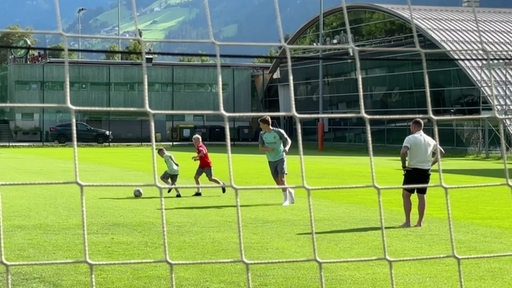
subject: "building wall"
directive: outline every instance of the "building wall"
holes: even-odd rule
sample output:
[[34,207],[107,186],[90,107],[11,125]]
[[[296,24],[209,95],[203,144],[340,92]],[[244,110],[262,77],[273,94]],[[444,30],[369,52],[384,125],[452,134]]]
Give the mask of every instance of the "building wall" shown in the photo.
[[[220,108],[226,112],[241,113],[254,111],[252,95],[254,69],[249,66],[231,66],[222,68],[222,83],[218,84],[217,69],[216,65],[155,65],[147,67],[147,79],[144,79],[141,65],[118,65],[95,63],[73,63],[69,65],[69,82],[66,82],[66,66],[62,63],[49,63],[42,64],[9,64],[7,70],[7,87],[2,87],[7,103],[37,105],[29,107],[18,107],[3,110],[3,117],[11,121],[12,128],[25,129],[40,129],[43,140],[45,131],[54,125],[71,120],[71,114],[75,113],[77,121],[82,121],[97,127],[112,130],[116,141],[150,140],[149,116],[152,111],[155,121],[155,131],[165,140],[175,140],[179,132],[178,125],[213,126],[226,126]],[[238,126],[247,126],[251,124],[251,119],[243,118],[234,118],[227,122],[234,132]],[[146,94],[149,111],[146,107]],[[37,106],[43,103],[46,107]],[[65,86],[69,83],[69,89]]]
[[[416,39],[409,23],[392,15],[370,9],[355,9],[347,11],[350,34],[346,26],[343,11],[325,16],[323,33],[319,33],[319,23],[308,23],[290,40],[291,62],[291,72],[286,62],[281,59],[278,76],[267,87],[264,103],[264,110],[285,112],[279,102],[284,87],[294,87],[292,97],[297,112],[303,114],[325,114],[326,138],[336,142],[365,143],[371,133],[373,143],[399,145],[408,132],[408,123],[412,116],[405,119],[404,115],[422,115],[427,119],[430,111],[437,116],[477,115],[490,106],[481,91],[461,67],[425,35],[419,33]],[[468,140],[482,135],[480,121],[447,121],[439,121],[442,140],[449,146],[465,146]],[[317,137],[317,123],[321,121],[320,117],[301,122],[303,139],[314,141]],[[319,43],[330,45],[328,49],[314,49]],[[420,54],[416,43],[427,53]],[[366,126],[367,116],[371,125],[370,131]],[[302,48],[308,44],[313,48]],[[357,72],[356,61],[360,64]],[[296,127],[290,127],[290,131],[294,131]],[[355,53],[354,47],[360,49]],[[349,33],[353,41],[348,39]],[[376,50],[367,48],[381,48]]]

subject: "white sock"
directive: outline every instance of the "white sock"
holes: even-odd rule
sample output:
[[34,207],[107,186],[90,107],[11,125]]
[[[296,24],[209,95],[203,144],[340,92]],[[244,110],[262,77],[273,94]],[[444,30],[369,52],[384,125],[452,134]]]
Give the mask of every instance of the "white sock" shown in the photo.
[[288,189],[287,190],[288,198],[291,204],[292,202],[292,204],[295,203],[295,199],[294,190],[290,188]]
[[288,200],[288,191],[284,191],[286,192],[283,192],[284,201],[282,202],[287,202]]

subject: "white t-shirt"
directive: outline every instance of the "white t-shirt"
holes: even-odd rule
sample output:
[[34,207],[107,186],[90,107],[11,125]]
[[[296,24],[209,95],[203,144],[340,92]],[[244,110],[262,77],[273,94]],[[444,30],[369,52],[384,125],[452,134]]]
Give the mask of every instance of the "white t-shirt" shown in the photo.
[[167,153],[166,152],[163,156],[163,160],[164,159],[168,169],[167,168],[167,172],[171,175],[178,175],[179,173],[179,168],[171,159],[171,155],[170,155]]
[[431,168],[432,158],[433,153],[437,146],[437,144],[434,139],[433,139],[421,131],[419,131],[406,137],[404,141],[403,146],[409,147],[408,154],[408,164],[407,166],[412,168],[429,169]]

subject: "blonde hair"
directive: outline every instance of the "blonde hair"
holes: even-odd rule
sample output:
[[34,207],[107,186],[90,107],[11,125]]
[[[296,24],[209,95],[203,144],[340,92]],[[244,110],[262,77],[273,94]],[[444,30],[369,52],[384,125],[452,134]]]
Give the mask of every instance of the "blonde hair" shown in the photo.
[[196,135],[193,135],[192,139],[194,140],[195,139],[199,139],[197,140],[202,141],[202,137],[198,134],[194,134]]

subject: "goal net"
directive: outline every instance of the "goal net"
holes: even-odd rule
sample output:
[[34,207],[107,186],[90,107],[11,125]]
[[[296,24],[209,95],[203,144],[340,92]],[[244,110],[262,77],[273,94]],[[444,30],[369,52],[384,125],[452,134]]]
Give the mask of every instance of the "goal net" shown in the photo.
[[[0,29],[0,135],[8,170],[0,180],[0,281],[7,287],[117,287],[221,287],[508,287],[512,281],[509,271],[512,264],[511,227],[512,205],[508,164],[512,103],[510,99],[512,48],[509,40],[512,27],[512,9],[482,8],[474,1],[464,1],[464,7],[413,6],[409,0],[396,5],[357,4],[343,0],[295,1],[223,1],[203,0],[108,1],[87,7],[56,0],[33,4],[41,14],[52,15],[44,25],[9,25]],[[219,164],[225,159],[225,169],[215,166],[228,188],[230,204],[212,197],[211,204],[177,204],[160,181],[161,169],[157,146],[179,148],[200,133]],[[424,119],[426,131],[457,161],[445,158],[432,171],[427,213],[431,227],[404,229],[396,227],[403,220],[399,150],[414,118]],[[248,165],[233,150],[250,145],[257,151],[259,131],[258,117],[270,114],[273,126],[283,129],[293,139],[293,156],[288,157],[288,186],[296,190],[297,204],[284,208],[260,199],[275,199],[280,187],[260,178],[259,169],[271,180],[265,164]],[[126,150],[142,146],[150,161],[151,177],[147,177],[120,153],[115,164],[94,158],[95,152],[120,142]],[[52,168],[45,167],[45,150],[31,151],[14,149],[27,143],[62,152],[62,156],[52,156]],[[198,188],[191,177],[181,175],[177,188],[188,191]],[[119,191],[130,191],[142,187],[142,197],[119,197]],[[209,192],[219,187],[203,179],[200,187]],[[50,179],[34,180],[48,170],[55,171]],[[391,163],[396,162],[396,179],[389,179]],[[102,172],[108,166],[117,179]],[[145,161],[130,155],[132,161]]]

